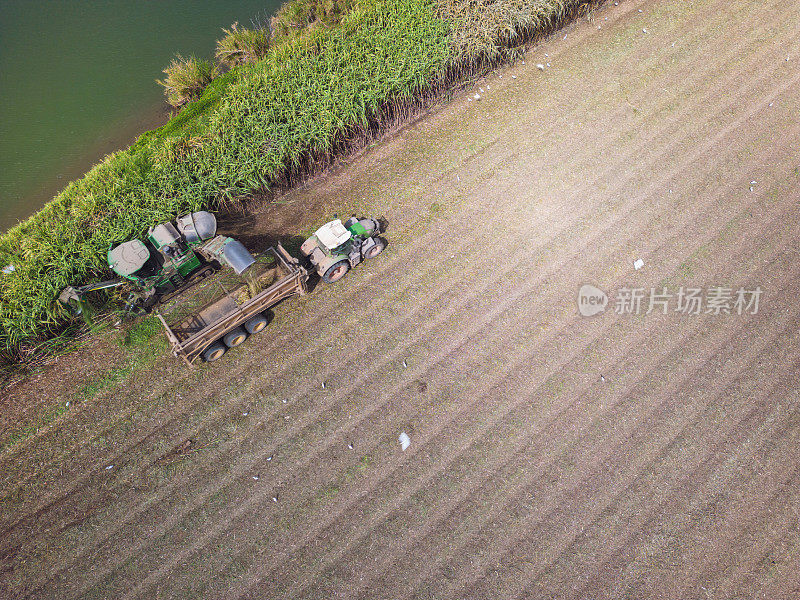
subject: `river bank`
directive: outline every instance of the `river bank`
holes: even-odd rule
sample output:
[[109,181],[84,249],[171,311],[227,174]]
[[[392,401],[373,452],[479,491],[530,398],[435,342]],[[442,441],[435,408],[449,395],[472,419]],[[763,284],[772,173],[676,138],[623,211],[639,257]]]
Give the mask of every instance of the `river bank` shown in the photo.
[[5,231],[20,223],[49,202],[71,181],[79,178],[93,165],[97,164],[106,156],[122,147],[129,146],[144,132],[164,125],[170,117],[170,108],[160,99],[155,102],[145,104],[138,110],[122,120],[109,126],[106,130],[97,133],[91,143],[73,151],[69,155],[63,156],[57,169],[31,187],[27,187],[27,192],[17,198],[8,198],[0,216],[0,230]]
[[174,54],[209,56],[214,44],[222,29],[237,21],[244,25],[267,21],[280,4],[278,0],[234,0],[224,3],[207,0],[137,4],[118,0],[108,0],[101,3],[63,3],[50,0],[6,0],[0,4],[0,77],[0,106],[4,112],[0,124],[0,231],[5,231],[52,200],[69,182],[79,178],[107,154],[128,146],[140,133],[164,124],[166,114],[160,112],[164,94],[155,82]]

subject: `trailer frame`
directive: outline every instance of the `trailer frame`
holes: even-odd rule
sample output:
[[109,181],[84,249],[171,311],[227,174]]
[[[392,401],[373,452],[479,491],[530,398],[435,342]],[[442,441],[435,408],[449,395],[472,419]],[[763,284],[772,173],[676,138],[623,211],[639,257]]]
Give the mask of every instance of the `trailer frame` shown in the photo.
[[240,305],[233,299],[233,293],[241,288],[228,290],[220,283],[223,293],[218,299],[203,308],[205,310],[224,303],[230,305],[232,309],[224,311],[220,316],[196,331],[184,336],[174,330],[160,312],[155,311],[164,328],[174,356],[183,360],[188,366],[192,366],[209,346],[220,340],[228,333],[257,315],[265,312],[285,299],[295,295],[305,295],[308,291],[307,282],[310,276],[307,270],[297,259],[292,257],[279,242],[276,246],[268,248],[261,256],[271,254],[277,262],[278,267],[286,274],[270,286]]

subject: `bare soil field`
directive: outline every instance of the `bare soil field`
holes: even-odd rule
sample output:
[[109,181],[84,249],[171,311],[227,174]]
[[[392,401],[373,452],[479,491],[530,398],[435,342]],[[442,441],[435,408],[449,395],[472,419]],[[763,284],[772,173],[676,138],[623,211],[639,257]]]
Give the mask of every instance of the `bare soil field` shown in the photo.
[[[285,196],[277,209],[300,217],[286,236],[300,235],[332,213],[386,216],[388,250],[338,283],[279,306],[269,329],[214,364],[188,370],[166,353],[143,372],[132,371],[0,455],[0,598],[59,598],[366,598],[787,599],[800,597],[800,303],[800,4],[781,0],[634,0],[608,5],[531,50],[523,61],[493,73],[453,100],[326,177]],[[684,314],[675,310],[617,314],[622,289],[709,288],[763,289],[758,311]],[[578,313],[578,290],[588,283],[611,294],[606,311],[590,318]],[[253,219],[254,239],[272,235],[268,212]],[[49,393],[33,381],[15,394]],[[402,431],[412,440],[407,451],[397,441]]]

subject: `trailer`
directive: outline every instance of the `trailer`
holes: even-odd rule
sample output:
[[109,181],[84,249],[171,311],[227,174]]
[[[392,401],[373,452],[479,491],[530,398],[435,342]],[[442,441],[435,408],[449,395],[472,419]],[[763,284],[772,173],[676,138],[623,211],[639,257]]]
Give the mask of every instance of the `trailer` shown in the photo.
[[187,293],[158,309],[156,313],[166,331],[173,354],[190,366],[200,359],[210,362],[216,361],[230,348],[240,345],[250,336],[263,330],[269,322],[268,310],[290,296],[307,294],[308,270],[279,243],[254,258],[255,262],[242,275],[229,270],[200,284]]

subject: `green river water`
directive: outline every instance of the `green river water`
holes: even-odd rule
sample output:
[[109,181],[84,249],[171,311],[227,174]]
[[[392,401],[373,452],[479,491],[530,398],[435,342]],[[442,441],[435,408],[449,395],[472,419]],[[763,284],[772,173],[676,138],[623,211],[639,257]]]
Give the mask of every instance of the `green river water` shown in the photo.
[[78,177],[108,153],[128,145],[142,132],[164,123],[168,116],[160,87],[154,82],[175,53],[209,58],[222,29],[236,21],[247,27],[254,21],[265,22],[281,2],[273,0],[0,0],[0,232],[39,209],[71,180]]

